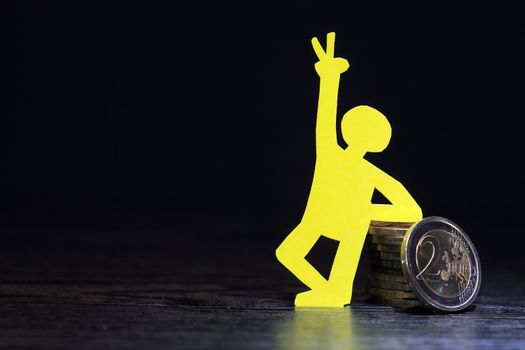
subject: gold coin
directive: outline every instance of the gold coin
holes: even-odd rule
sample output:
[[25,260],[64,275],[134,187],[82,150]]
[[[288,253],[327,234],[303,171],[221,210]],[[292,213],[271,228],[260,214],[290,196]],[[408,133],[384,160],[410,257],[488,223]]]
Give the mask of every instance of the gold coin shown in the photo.
[[377,275],[382,274],[380,275],[385,275],[400,276],[404,279],[406,280],[403,273],[402,269],[384,267],[372,265],[371,270],[372,274]]
[[420,300],[416,299],[402,299],[390,298],[374,297],[373,296],[372,301],[378,304],[391,306],[393,307],[406,309],[411,308],[419,307],[423,307],[424,305]]
[[386,227],[403,228],[407,229],[411,227],[414,223],[415,222],[394,222],[376,221],[371,221],[370,223],[370,227],[380,227],[384,228]]
[[376,259],[382,260],[401,261],[401,256],[400,252],[396,253],[388,252],[384,252],[374,251],[372,252],[371,253],[372,257]]
[[399,269],[402,273],[401,266],[401,262],[400,260],[398,261],[384,260],[376,259],[372,258],[371,261],[373,266],[374,265],[380,267],[388,268],[393,269]]
[[385,289],[400,291],[412,291],[412,290],[411,286],[407,283],[399,282],[392,282],[384,281],[376,279],[371,276],[370,275],[367,281],[369,286],[374,287]]
[[404,275],[395,274],[390,272],[391,270],[390,271],[389,269],[387,273],[376,272],[378,271],[373,270],[372,275],[371,273],[370,277],[380,281],[391,282],[405,283],[406,284],[408,283]]
[[400,253],[400,247],[398,247],[393,245],[375,244],[377,243],[368,242],[368,247],[369,247],[371,251],[376,251],[387,252]]
[[407,229],[405,228],[388,228],[370,227],[368,231],[369,234],[372,235],[393,236],[396,237],[403,237],[407,231]]
[[369,241],[370,242],[378,244],[389,245],[401,246],[404,237],[386,236],[372,235],[368,235],[367,237]]
[[374,287],[370,286],[366,288],[367,293],[371,295],[380,297],[384,298],[407,299],[417,299],[417,297],[415,293],[410,291],[402,291],[392,290]]
[[475,247],[466,233],[454,223],[447,219],[440,217],[427,217],[413,226],[404,238],[401,251],[403,264],[402,268],[405,275],[422,301],[436,309],[448,312],[454,312],[464,309],[474,301],[480,288],[481,278],[480,263]]

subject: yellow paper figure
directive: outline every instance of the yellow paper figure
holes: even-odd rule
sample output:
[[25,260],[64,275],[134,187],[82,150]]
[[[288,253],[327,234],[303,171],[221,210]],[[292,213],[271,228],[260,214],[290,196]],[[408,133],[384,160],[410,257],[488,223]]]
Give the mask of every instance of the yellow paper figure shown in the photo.
[[[387,146],[391,137],[391,127],[386,117],[376,109],[366,106],[357,106],[348,111],[343,117],[341,124],[341,130],[348,147],[343,150],[337,143],[336,121],[337,101],[340,75],[349,68],[349,63],[345,58],[334,57],[335,33],[328,33],[325,52],[316,37],[312,39],[313,48],[319,60],[314,66],[320,78],[320,86],[316,130],[316,159],[315,170],[309,198],[300,224],[289,234],[276,251],[277,258],[284,265],[301,281],[311,289],[296,296],[295,306],[318,306],[341,307],[350,303],[354,278],[369,225],[371,220],[381,221],[404,222],[419,221],[422,217],[421,209],[402,184],[373,165],[363,158],[367,152],[382,152]],[[321,235],[340,241],[328,281],[304,258]],[[372,204],[371,199],[375,188],[379,191],[393,204]]]

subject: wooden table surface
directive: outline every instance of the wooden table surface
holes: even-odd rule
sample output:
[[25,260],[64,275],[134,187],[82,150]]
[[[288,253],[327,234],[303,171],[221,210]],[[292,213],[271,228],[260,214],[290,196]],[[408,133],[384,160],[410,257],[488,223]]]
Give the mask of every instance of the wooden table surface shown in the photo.
[[275,241],[263,238],[262,234],[249,235],[220,230],[214,238],[199,239],[199,232],[188,226],[171,229],[153,230],[4,229],[0,254],[0,347],[8,349],[30,348],[69,349],[388,349],[525,349],[525,279],[519,268],[512,270],[484,265],[483,286],[474,307],[465,312],[454,314],[439,314],[431,312],[405,312],[369,303],[362,291],[362,283],[366,270],[366,258],[361,262],[352,306],[342,309],[294,309],[292,303],[294,294],[304,289],[274,258]]

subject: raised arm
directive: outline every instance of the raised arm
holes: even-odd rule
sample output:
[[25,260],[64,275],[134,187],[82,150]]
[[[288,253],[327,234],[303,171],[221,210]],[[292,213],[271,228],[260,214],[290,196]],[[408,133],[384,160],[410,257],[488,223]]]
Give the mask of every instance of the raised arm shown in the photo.
[[379,221],[404,222],[410,222],[419,221],[422,217],[422,211],[421,209],[414,199],[401,183],[379,169],[375,168],[376,172],[373,177],[376,184],[376,189],[380,191],[392,204],[372,204],[372,220]]
[[312,40],[313,48],[319,60],[315,65],[315,69],[320,77],[320,88],[318,106],[316,130],[316,147],[318,156],[326,152],[330,152],[335,149],[339,149],[337,142],[336,124],[337,110],[337,101],[340,75],[349,68],[349,64],[347,60],[342,58],[334,58],[335,37],[335,33],[327,33],[327,42],[326,51],[324,51],[319,41],[315,36]]

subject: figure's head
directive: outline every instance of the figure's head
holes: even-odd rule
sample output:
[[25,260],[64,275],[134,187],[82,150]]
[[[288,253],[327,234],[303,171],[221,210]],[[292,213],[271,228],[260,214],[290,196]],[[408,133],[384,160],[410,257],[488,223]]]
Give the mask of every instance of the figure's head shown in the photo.
[[348,111],[343,117],[341,124],[341,129],[344,140],[348,144],[350,149],[357,149],[366,152],[380,152],[384,150],[389,143],[391,136],[391,127],[387,119],[382,113],[375,109],[368,106],[357,106]]

